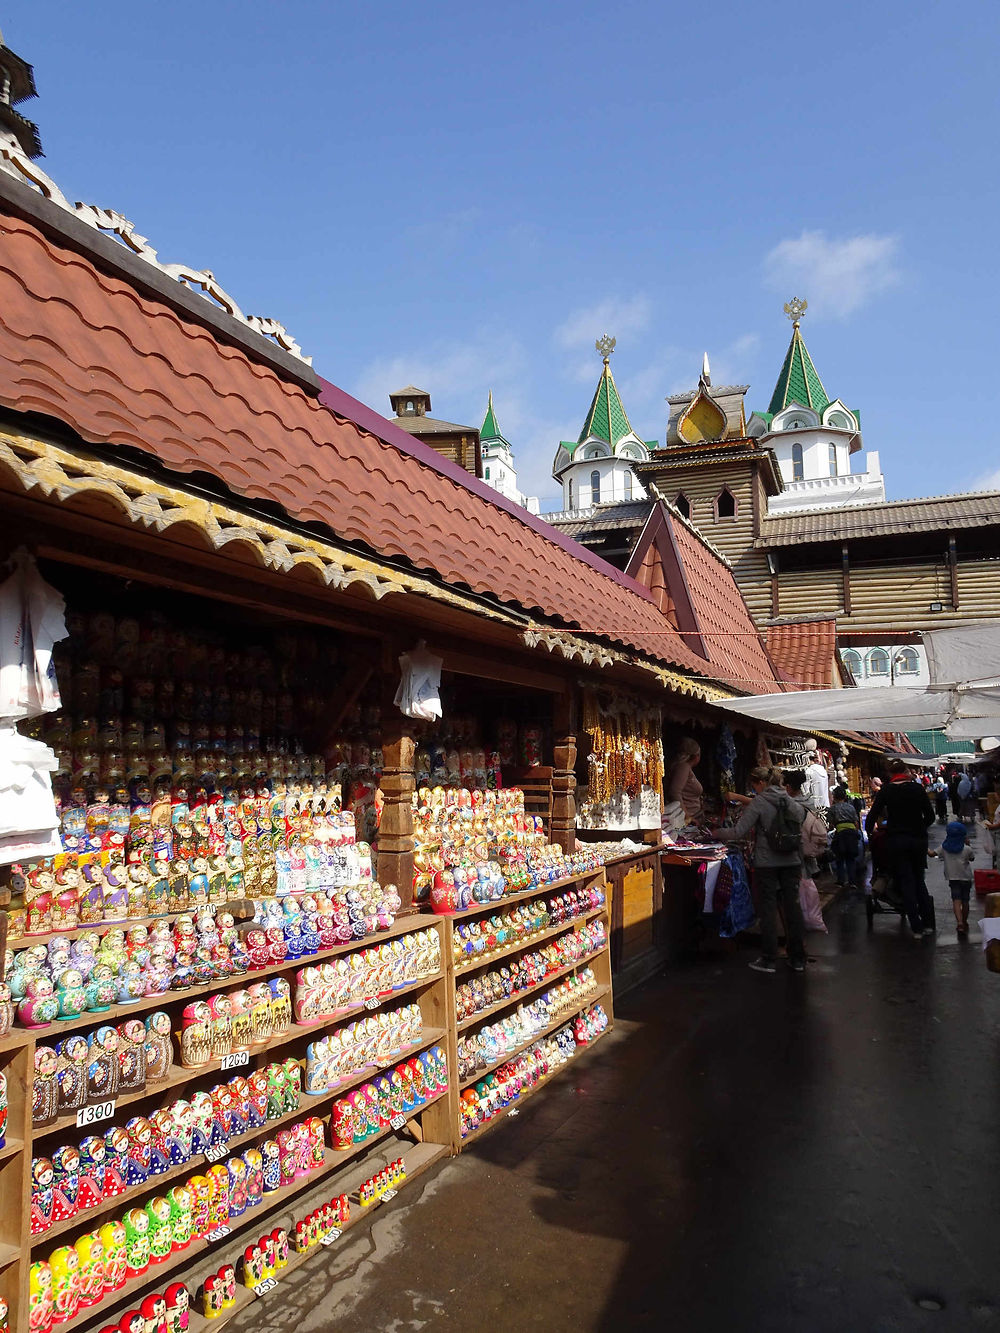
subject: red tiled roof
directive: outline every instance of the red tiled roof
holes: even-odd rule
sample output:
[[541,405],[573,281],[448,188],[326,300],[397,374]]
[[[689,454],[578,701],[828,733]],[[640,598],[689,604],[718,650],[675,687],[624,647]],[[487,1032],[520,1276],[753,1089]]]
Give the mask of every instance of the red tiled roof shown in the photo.
[[707,674],[747,693],[775,692],[781,686],[730,568],[689,526],[661,501],[653,509],[634,547],[628,570],[652,592],[665,614],[671,617],[688,646],[697,650],[708,663]]
[[770,626],[767,631],[767,647],[772,659],[786,681],[795,688],[831,688],[837,677],[836,654],[837,631],[835,618],[787,623]]
[[19,217],[7,215],[0,225],[0,403],[15,411],[40,413],[59,420],[90,443],[131,446],[181,473],[207,472],[246,499],[275,501],[295,520],[320,523],[345,541],[361,543],[386,558],[403,558],[447,581],[644,652],[658,660],[709,676],[705,662],[683,643],[643,587],[486,487],[330,384],[318,400],[163,302],[139,294],[134,287]]

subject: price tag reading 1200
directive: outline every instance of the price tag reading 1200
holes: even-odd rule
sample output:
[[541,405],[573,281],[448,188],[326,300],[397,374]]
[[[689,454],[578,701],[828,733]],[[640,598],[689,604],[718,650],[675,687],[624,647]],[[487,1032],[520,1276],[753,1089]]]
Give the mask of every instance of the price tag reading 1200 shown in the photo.
[[84,1127],[114,1117],[117,1102],[112,1099],[81,1108],[77,1111],[76,1123],[77,1127]]
[[220,1063],[221,1071],[225,1071],[246,1066],[249,1062],[249,1052],[244,1050],[242,1051],[235,1051],[222,1057]]

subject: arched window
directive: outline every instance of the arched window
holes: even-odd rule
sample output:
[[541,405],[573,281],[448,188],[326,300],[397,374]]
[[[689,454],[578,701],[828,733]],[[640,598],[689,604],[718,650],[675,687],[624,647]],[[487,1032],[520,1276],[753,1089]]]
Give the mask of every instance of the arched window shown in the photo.
[[854,680],[857,681],[861,679],[863,674],[862,658],[859,652],[850,649],[842,652],[842,659],[845,666]]
[[889,653],[883,648],[875,648],[868,654],[867,672],[870,677],[889,675],[890,669]]
[[631,470],[628,470],[625,475],[624,482],[624,490],[625,498],[628,502],[633,499],[633,483],[634,479]]
[[600,458],[606,455],[606,450],[601,446],[595,445],[588,448],[585,454],[585,458],[588,460],[592,460]]
[[792,447],[793,481],[802,481],[804,478],[803,451],[801,443],[795,443]]
[[680,513],[686,518],[690,519],[691,509],[690,502],[683,492],[677,494],[675,502],[675,506]]
[[920,666],[918,653],[912,648],[904,648],[897,653],[895,660],[897,674],[915,674],[919,672]]
[[591,502],[594,506],[600,503],[600,490],[601,476],[599,470],[595,470],[590,474],[591,494]]
[[832,477],[838,477],[838,462],[836,445],[832,443],[829,446],[829,475]]
[[728,487],[724,487],[715,500],[715,515],[717,519],[732,519],[736,517],[737,511],[737,500]]
[[571,511],[574,506],[574,482],[571,477],[568,482],[568,507]]
[[406,406],[406,411],[411,412],[414,410],[414,405],[413,401],[407,401]]

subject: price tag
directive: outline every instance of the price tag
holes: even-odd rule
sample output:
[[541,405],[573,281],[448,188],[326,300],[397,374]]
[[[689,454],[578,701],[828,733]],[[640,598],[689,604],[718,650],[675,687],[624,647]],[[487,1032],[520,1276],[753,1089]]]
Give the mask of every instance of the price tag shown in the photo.
[[261,1296],[273,1289],[278,1285],[274,1278],[268,1278],[259,1284],[253,1287],[254,1295]]
[[117,1102],[112,1099],[81,1108],[77,1111],[76,1123],[77,1127],[84,1127],[114,1117]]
[[406,1123],[406,1117],[402,1114],[397,1114],[392,1117],[390,1121],[390,1126],[393,1130],[397,1130],[403,1127]]
[[224,1144],[211,1146],[205,1151],[204,1155],[207,1161],[211,1163],[217,1162],[229,1153],[228,1144]]
[[222,1239],[231,1233],[231,1229],[226,1226],[222,1226],[209,1231],[205,1236],[205,1240],[209,1242],[215,1242]]
[[387,1189],[381,1197],[381,1202],[387,1202],[396,1197],[397,1191],[394,1189]]
[[235,1051],[222,1057],[220,1062],[222,1072],[242,1067],[249,1064],[249,1051]]
[[516,1117],[519,1113],[519,1109],[516,1107],[511,1108],[508,1114],[511,1117]]
[[367,1010],[372,1011],[379,1008],[381,1003],[380,999],[376,997],[367,997],[364,1002],[364,1006]]
[[339,1239],[342,1234],[342,1229],[335,1228],[330,1231],[320,1238],[320,1243],[325,1246],[329,1246]]

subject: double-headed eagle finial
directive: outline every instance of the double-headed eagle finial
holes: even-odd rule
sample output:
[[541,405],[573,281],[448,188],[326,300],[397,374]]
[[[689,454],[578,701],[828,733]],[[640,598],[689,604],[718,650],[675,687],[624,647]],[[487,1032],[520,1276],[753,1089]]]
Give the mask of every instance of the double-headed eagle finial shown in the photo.
[[808,307],[808,301],[794,296],[792,299],[784,304],[784,312],[788,318],[793,321],[793,327],[797,328],[801,319],[805,313]]
[[604,335],[595,342],[595,349],[601,354],[606,365],[609,363],[610,356],[615,349],[616,343],[615,336]]

